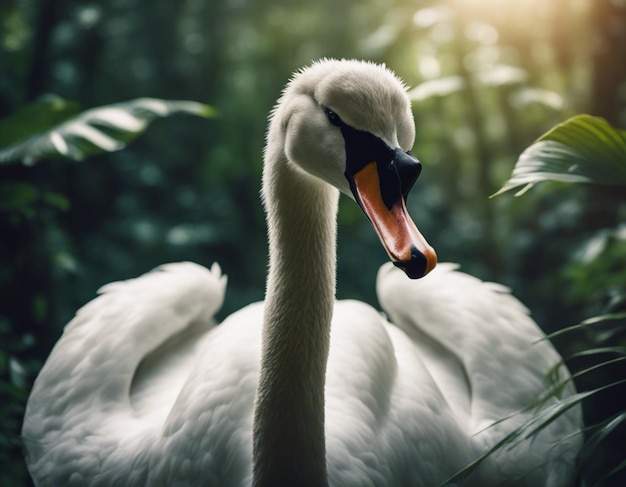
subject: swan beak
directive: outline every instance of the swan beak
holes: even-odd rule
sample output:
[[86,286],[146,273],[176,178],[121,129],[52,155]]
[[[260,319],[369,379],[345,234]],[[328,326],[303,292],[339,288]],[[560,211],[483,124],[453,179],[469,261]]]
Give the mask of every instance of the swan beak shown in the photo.
[[353,194],[373,225],[394,265],[400,268],[412,279],[421,278],[430,272],[437,263],[436,253],[419,231],[409,215],[406,206],[406,199],[408,192],[419,175],[421,164],[412,156],[396,148],[394,160],[381,170],[379,166],[380,162],[371,161],[349,177]]

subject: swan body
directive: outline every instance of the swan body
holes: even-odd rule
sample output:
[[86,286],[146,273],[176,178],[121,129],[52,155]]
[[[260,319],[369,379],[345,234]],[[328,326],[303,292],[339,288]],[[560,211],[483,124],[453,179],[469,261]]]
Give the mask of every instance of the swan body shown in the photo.
[[[37,485],[208,486],[438,486],[489,449],[537,411],[524,409],[546,390],[545,374],[562,360],[520,303],[502,286],[482,282],[445,263],[434,268],[435,255],[407,215],[404,200],[419,173],[419,164],[409,153],[415,130],[403,84],[386,68],[363,62],[324,60],[296,74],[287,87],[271,117],[263,176],[263,195],[268,220],[270,259],[266,301],[249,305],[216,324],[214,316],[223,301],[227,280],[216,263],[210,269],[191,263],[168,264],[138,278],[103,286],[98,297],[81,309],[65,329],[35,383],[29,399],[22,431],[28,467]],[[581,413],[573,407],[531,439],[520,439],[487,458],[461,485],[567,486],[580,445]],[[382,266],[375,285],[384,314],[366,303],[335,300],[335,216],[339,191],[355,199],[369,218],[393,262]],[[562,365],[558,374],[562,381],[570,375]],[[553,397],[541,407],[550,407],[560,400]]]

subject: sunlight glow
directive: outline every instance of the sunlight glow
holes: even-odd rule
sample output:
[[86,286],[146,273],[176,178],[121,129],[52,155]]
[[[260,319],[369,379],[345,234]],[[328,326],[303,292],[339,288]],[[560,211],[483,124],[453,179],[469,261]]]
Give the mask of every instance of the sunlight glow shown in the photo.
[[456,12],[466,19],[498,19],[500,23],[505,23],[513,26],[517,25],[525,19],[540,18],[544,18],[552,14],[555,10],[559,9],[562,2],[558,0],[448,0],[446,3]]

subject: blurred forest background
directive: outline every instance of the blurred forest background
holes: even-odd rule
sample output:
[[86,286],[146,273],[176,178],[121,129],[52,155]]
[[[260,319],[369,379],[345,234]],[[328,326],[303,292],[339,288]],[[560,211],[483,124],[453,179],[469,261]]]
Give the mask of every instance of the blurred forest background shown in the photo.
[[[199,101],[217,108],[220,116],[209,120],[185,115],[158,121],[128,149],[78,163],[60,159],[40,161],[36,166],[0,165],[0,485],[29,485],[20,447],[19,431],[27,394],[38,371],[65,324],[107,282],[136,276],[168,261],[190,260],[206,265],[218,260],[230,282],[222,316],[263,296],[266,261],[265,224],[258,196],[266,117],[292,71],[321,57],[362,58],[385,63],[410,84],[418,136],[413,150],[425,167],[409,201],[410,213],[442,261],[456,261],[469,273],[510,286],[547,333],[598,314],[626,310],[626,196],[623,188],[544,183],[517,199],[511,193],[489,199],[509,176],[519,154],[548,128],[578,112],[602,116],[618,127],[626,127],[626,0],[267,0],[107,0],[2,0],[0,7],[0,119],[45,95],[56,94],[88,108],[145,96]],[[342,201],[339,217],[338,297],[376,302],[373,286],[377,269],[387,258],[369,224],[353,202]],[[626,458],[624,431],[615,431],[605,439],[610,446],[585,467],[580,485],[592,485]],[[612,389],[584,403],[587,425],[626,410],[624,389]],[[565,357],[600,340],[595,334],[582,332],[558,336],[554,343]],[[578,390],[590,389],[625,374],[619,364],[580,377]],[[624,474],[617,474],[601,485],[626,486]],[[589,365],[579,359],[568,363],[573,371]]]

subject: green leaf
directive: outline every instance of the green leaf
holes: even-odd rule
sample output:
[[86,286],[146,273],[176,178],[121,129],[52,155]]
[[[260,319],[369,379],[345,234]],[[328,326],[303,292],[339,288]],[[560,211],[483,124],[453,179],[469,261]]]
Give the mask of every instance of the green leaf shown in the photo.
[[36,187],[28,183],[16,182],[2,182],[0,185],[0,211],[20,211],[34,204],[40,195]]
[[0,120],[0,147],[6,147],[31,137],[38,133],[46,131],[59,124],[80,113],[83,108],[77,102],[66,100],[56,95],[48,94],[29,104],[21,107],[4,119]]
[[453,93],[457,93],[465,88],[465,81],[459,76],[451,76],[447,77],[430,80],[424,82],[407,92],[412,101],[422,101],[436,97],[444,97]]
[[70,207],[70,203],[68,199],[64,196],[58,193],[52,192],[47,193],[43,194],[43,201],[50,206],[62,211],[67,211]]
[[626,312],[621,312],[617,313],[609,313],[588,318],[577,324],[563,328],[544,337],[537,341],[550,340],[556,337],[574,331],[596,326],[604,326],[608,323],[610,325],[612,321],[621,321],[626,319]]
[[626,185],[626,131],[614,128],[604,119],[587,115],[578,115],[558,125],[543,135],[520,155],[510,178],[494,196],[498,195],[510,190],[522,187],[515,195],[518,196],[522,194],[536,183],[550,181],[605,184],[610,185]]
[[[28,133],[21,131],[21,138],[0,149],[0,164],[18,161],[30,165],[45,157],[65,157],[75,160],[81,160],[96,154],[120,150],[144,131],[154,119],[167,117],[182,113],[208,118],[216,116],[216,110],[207,105],[191,101],[173,101],[150,98],[140,98],[126,102],[94,108],[50,126],[50,122],[57,118],[40,116],[40,123],[33,123],[31,129]],[[18,113],[0,123],[7,125],[15,116],[24,125],[23,113]],[[41,107],[29,109],[40,114]]]
[[559,110],[563,108],[564,102],[562,96],[556,92],[527,86],[523,86],[511,94],[511,101],[517,106],[521,108],[525,108],[531,105],[537,104],[555,110]]
[[525,82],[528,77],[527,72],[523,69],[512,66],[500,64],[488,66],[489,68],[479,72],[477,78],[480,83],[486,86],[492,86],[497,87],[517,84]]
[[[512,444],[519,439],[523,439],[528,440],[540,432],[569,410],[588,398],[608,389],[616,387],[626,383],[626,379],[622,379],[605,385],[589,391],[581,392],[574,394],[563,399],[560,402],[553,404],[542,410],[537,412],[525,422],[514,429],[497,442],[488,450],[444,482],[442,486],[457,482],[468,475],[473,471],[487,458],[495,452]],[[487,427],[489,428],[515,416],[535,408],[533,403],[526,408],[500,420]]]
[[54,192],[42,192],[36,187],[31,184],[22,182],[6,181],[8,182],[0,182],[0,213],[4,212],[9,213],[15,216],[19,215],[28,218],[34,217],[40,204],[61,211],[67,211],[70,207],[70,203],[68,199],[61,194]]
[[622,471],[626,470],[626,459],[621,461],[621,462],[595,482],[592,486],[602,486],[606,485],[605,481],[616,474]]
[[591,459],[598,449],[599,446],[613,431],[626,422],[626,412],[622,412],[599,425],[596,430],[587,440],[584,447],[580,453],[578,459],[578,471]]

